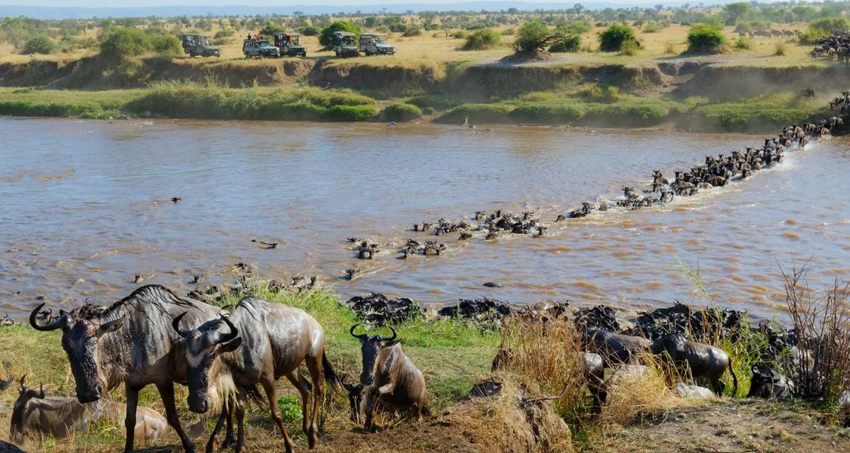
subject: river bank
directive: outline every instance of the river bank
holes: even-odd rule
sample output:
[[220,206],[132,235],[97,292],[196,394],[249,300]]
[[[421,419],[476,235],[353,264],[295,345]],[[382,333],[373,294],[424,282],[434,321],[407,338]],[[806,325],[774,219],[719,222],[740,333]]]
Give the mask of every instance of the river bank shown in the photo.
[[[207,119],[327,121],[430,121],[442,124],[494,124],[561,125],[596,127],[640,128],[672,125],[681,131],[718,132],[766,132],[821,112],[827,99],[837,94],[819,87],[840,87],[850,72],[845,66],[825,66],[821,63],[779,67],[763,67],[688,58],[628,65],[587,63],[535,64],[475,64],[468,62],[434,62],[430,64],[402,64],[322,60],[197,61],[178,58],[153,57],[129,59],[117,64],[96,56],[64,61],[36,61],[0,64],[0,115],[102,118],[126,116]],[[803,88],[817,87],[815,99],[801,96]]]

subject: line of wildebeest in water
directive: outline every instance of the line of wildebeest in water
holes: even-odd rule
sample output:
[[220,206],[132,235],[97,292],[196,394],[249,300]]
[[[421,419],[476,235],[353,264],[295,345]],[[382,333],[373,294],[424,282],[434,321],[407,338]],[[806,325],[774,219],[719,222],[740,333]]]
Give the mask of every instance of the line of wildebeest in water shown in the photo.
[[[687,170],[675,170],[673,180],[666,178],[659,169],[652,173],[651,183],[643,187],[622,187],[623,195],[616,200],[610,201],[600,197],[597,202],[583,201],[580,207],[559,215],[554,219],[554,223],[586,217],[595,211],[605,212],[614,209],[635,210],[669,203],[678,197],[692,197],[702,190],[726,186],[731,182],[747,179],[756,172],[781,163],[785,152],[804,147],[811,141],[829,135],[832,129],[844,123],[839,115],[813,123],[794,124],[784,127],[777,136],[766,138],[760,148],[747,147],[743,150],[734,150],[730,153],[706,157],[703,164],[694,166]],[[457,232],[459,241],[466,241],[478,236],[490,241],[506,234],[544,236],[549,228],[533,211],[526,211],[519,214],[496,210],[491,212],[477,211],[470,219],[453,222],[442,218],[435,222],[423,222],[414,224],[409,231],[441,236]],[[407,239],[402,245],[394,247],[399,259],[407,259],[413,256],[438,256],[447,250],[446,244],[433,240]],[[347,241],[354,244],[353,249],[359,259],[372,260],[381,250],[381,244],[357,237],[348,237]],[[830,110],[842,106],[840,115],[850,112],[850,91],[845,91],[829,103]],[[350,280],[359,272],[359,268],[347,268],[344,275]]]
[[[186,452],[195,452],[195,444],[182,428],[176,409],[173,383],[188,385],[188,409],[199,414],[220,411],[206,450],[213,451],[222,428],[226,429],[222,447],[235,445],[237,451],[244,450],[244,404],[248,398],[262,402],[261,386],[274,423],[281,430],[288,453],[293,448],[277,404],[277,378],[286,377],[302,396],[302,427],[311,449],[317,445],[325,383],[346,390],[354,422],[373,430],[376,409],[410,410],[417,418],[430,413],[424,376],[404,352],[393,325],[424,314],[425,309],[409,299],[392,300],[378,294],[353,298],[346,303],[363,322],[392,329],[392,337],[357,332],[358,323],[349,332],[360,342],[362,367],[358,384],[348,383],[335,371],[326,353],[323,327],[304,310],[252,297],[245,298],[227,311],[206,302],[209,292],[219,293],[219,287],[181,297],[159,285],[146,285],[109,307],[85,305],[69,313],[61,311],[56,315],[42,304],[32,311],[28,323],[39,331],[59,330],[75,381],[76,396],[46,396],[42,385],[39,391],[27,387],[23,376],[11,419],[12,440],[19,443],[27,432],[65,436],[95,420],[115,418],[116,411],[125,410],[126,452],[132,451],[135,438],[158,439],[169,424],[179,437]],[[596,401],[602,403],[611,382],[623,371],[642,373],[638,365],[620,366],[645,353],[669,355],[677,364],[686,365],[694,378],[705,377],[713,390],[684,385],[680,392],[721,394],[725,385],[719,379],[733,367],[727,353],[704,342],[706,332],[719,332],[733,339],[757,331],[769,339],[760,354],[766,361],[755,366],[749,396],[781,399],[801,393],[793,381],[782,374],[784,369],[811,369],[812,351],[797,349],[795,333],[766,322],[748,329],[743,326],[744,312],[729,310],[694,311],[678,303],[673,307],[640,314],[634,325],[623,328],[610,308],[600,306],[576,311],[573,320],[581,339],[587,385]],[[596,206],[589,202],[555,221],[587,216],[592,211],[616,208],[638,209],[671,201],[677,196],[691,196],[703,188],[723,186],[781,161],[784,151],[825,135],[842,121],[836,117],[818,123],[786,126],[778,137],[766,139],[763,146],[706,158],[705,164],[677,173],[672,183],[656,170],[651,186],[640,191],[627,187],[621,200]],[[485,298],[465,300],[440,310],[437,315],[475,320],[484,328],[497,329],[506,316],[523,316],[542,323],[569,315],[567,302],[521,307]],[[502,233],[544,235],[547,228],[531,213],[477,212],[473,222],[418,224],[412,230],[440,235],[459,231],[461,240],[472,239],[472,232],[485,231],[488,240]],[[409,241],[399,250],[403,258],[413,254],[439,255],[446,247],[434,241]],[[151,384],[157,386],[167,417],[138,405],[140,390]],[[371,259],[378,250],[378,245],[352,238],[360,258]],[[124,383],[127,407],[109,402],[103,397]],[[513,351],[501,347],[493,363],[494,371],[512,359]],[[0,391],[12,386],[15,377],[0,382]],[[618,369],[606,382],[604,368]],[[842,104],[850,102],[850,93],[844,92]],[[789,363],[778,367],[781,357],[788,357]],[[234,290],[243,294],[247,287],[240,286]],[[313,287],[314,279],[299,289]]]

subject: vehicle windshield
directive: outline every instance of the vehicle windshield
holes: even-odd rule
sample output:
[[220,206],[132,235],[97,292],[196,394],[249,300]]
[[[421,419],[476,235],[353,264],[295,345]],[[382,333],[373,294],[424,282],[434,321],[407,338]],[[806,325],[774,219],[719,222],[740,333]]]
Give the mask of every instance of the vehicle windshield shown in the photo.
[[263,42],[259,43],[260,48],[261,47],[274,47],[268,42]]
[[384,39],[380,39],[376,41],[376,44],[383,45],[388,45],[388,42]]

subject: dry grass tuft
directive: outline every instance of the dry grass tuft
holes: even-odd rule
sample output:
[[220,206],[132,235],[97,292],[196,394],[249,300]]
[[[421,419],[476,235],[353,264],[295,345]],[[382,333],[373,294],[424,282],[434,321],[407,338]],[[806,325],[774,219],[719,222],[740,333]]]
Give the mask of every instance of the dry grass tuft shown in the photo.
[[776,43],[775,48],[774,56],[784,56],[788,53],[787,45],[782,42],[778,42],[780,43]]
[[675,46],[676,46],[675,42],[671,41],[666,41],[664,49],[664,53],[668,55],[674,55],[677,53],[676,50]]
[[617,425],[626,426],[647,417],[652,417],[676,407],[687,405],[691,403],[679,397],[676,392],[668,387],[668,381],[675,380],[675,368],[666,366],[656,358],[648,354],[641,358],[641,362],[647,364],[646,368],[624,368],[607,389],[608,397],[600,416],[600,421],[603,426]]

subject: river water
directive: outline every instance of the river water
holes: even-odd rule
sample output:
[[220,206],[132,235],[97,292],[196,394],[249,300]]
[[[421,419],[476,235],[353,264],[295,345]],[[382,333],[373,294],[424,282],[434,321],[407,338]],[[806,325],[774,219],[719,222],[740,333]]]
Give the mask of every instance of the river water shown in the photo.
[[[850,280],[850,177],[850,140],[828,139],[787,156],[783,163],[750,179],[657,208],[595,213],[589,218],[553,224],[556,215],[599,196],[617,197],[622,186],[647,182],[653,168],[666,173],[704,161],[704,156],[760,144],[761,137],[657,132],[599,132],[582,129],[505,127],[478,133],[459,127],[426,125],[330,124],[267,122],[131,121],[113,122],[73,120],[0,118],[0,309],[20,317],[42,298],[49,303],[111,302],[133,291],[135,274],[180,291],[189,291],[193,273],[210,276],[203,284],[226,279],[229,266],[236,262],[255,263],[261,273],[280,278],[296,273],[321,275],[320,282],[345,297],[375,291],[428,303],[449,303],[461,298],[487,296],[518,303],[568,299],[577,304],[605,303],[639,309],[679,301],[705,304],[679,263],[698,273],[704,287],[720,305],[747,309],[758,317],[776,317],[783,300],[780,268],[810,260],[811,282],[820,286],[836,277]],[[478,237],[461,244],[456,233],[436,238],[408,231],[415,222],[468,219],[475,211],[498,209],[516,212],[533,210],[551,227],[546,237],[504,236],[491,242]],[[386,251],[371,261],[357,260],[347,236],[368,238],[391,250],[408,238],[440,240],[449,246],[443,256],[402,259]],[[340,278],[349,266],[362,270],[352,282]],[[281,244],[270,251],[250,241],[255,239]],[[483,288],[484,282],[499,282],[502,288]]]

